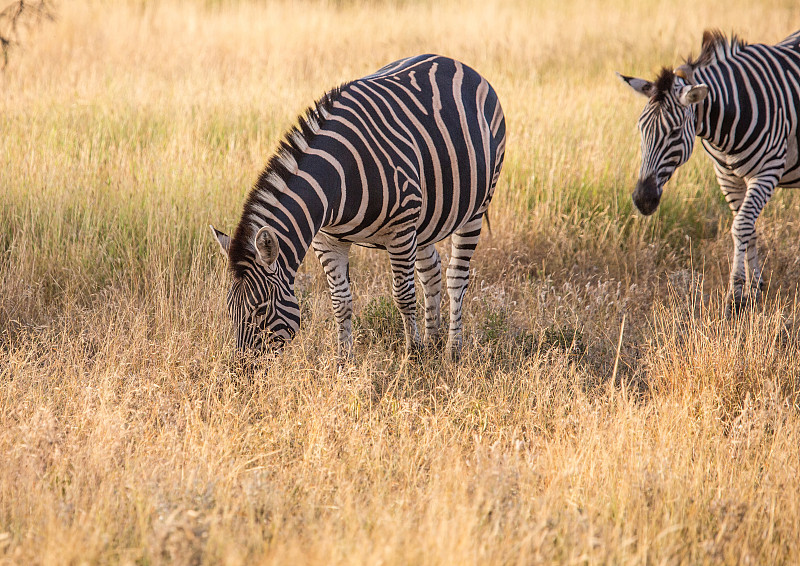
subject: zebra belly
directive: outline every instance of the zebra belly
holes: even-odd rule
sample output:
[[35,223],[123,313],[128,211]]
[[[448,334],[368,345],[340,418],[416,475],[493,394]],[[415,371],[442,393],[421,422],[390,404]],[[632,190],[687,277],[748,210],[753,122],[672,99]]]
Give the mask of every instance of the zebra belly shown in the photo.
[[[374,249],[387,249],[398,233],[403,232],[412,224],[416,228],[419,246],[425,246],[445,239],[477,215],[485,211],[491,199],[490,188],[480,181],[487,177],[486,171],[492,169],[495,163],[479,164],[472,175],[468,168],[458,172],[459,186],[449,190],[437,188],[432,173],[428,179],[422,178],[412,172],[402,171],[400,177],[401,183],[385,190],[381,187],[378,192],[383,198],[370,199],[370,205],[376,207],[367,211],[366,217],[371,219],[368,224],[371,228],[365,228],[363,217],[351,217],[343,223],[329,225],[322,228],[322,232],[340,241]],[[380,209],[385,197],[388,208]],[[479,186],[473,187],[472,182],[476,182]],[[495,149],[492,143],[491,150]]]
[[787,145],[786,166],[785,171],[779,182],[779,186],[789,188],[796,188],[800,187],[800,157],[798,154],[798,138],[796,133],[789,136]]
[[[703,140],[704,148],[713,161],[729,175],[745,181],[756,176],[761,173],[762,163],[769,160],[762,156],[753,156],[745,154],[730,154],[721,152]],[[787,143],[784,170],[776,186],[787,188],[800,188],[800,159],[798,155],[798,142],[796,136],[791,136]]]

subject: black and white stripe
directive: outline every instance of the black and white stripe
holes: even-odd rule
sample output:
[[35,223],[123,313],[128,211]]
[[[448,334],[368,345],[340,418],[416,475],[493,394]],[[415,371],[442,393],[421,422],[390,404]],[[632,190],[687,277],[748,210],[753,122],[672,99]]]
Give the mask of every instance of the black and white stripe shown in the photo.
[[348,356],[352,346],[352,300],[348,270],[348,251],[352,244],[387,250],[393,275],[393,295],[404,321],[407,349],[418,347],[420,340],[415,320],[415,266],[425,294],[425,341],[434,340],[439,332],[442,278],[439,256],[433,244],[452,235],[451,257],[447,271],[447,286],[450,299],[449,354],[457,356],[461,347],[461,308],[469,277],[469,266],[504,159],[505,121],[497,96],[488,82],[473,70],[457,61],[436,55],[423,55],[394,62],[374,73],[328,92],[299,119],[299,125],[287,134],[247,199],[240,222],[232,238],[214,229],[215,236],[228,257],[233,280],[227,303],[235,326],[238,349],[260,348],[266,339],[280,343],[291,339],[299,326],[299,308],[294,292],[295,274],[311,245],[327,276],[337,325],[340,356]]
[[757,301],[761,292],[762,280],[756,245],[755,221],[777,186],[800,187],[800,159],[798,155],[798,112],[800,108],[800,31],[775,45],[747,44],[735,37],[728,39],[716,31],[705,31],[699,58],[689,60],[674,71],[665,69],[655,82],[619,75],[636,91],[650,98],[639,120],[642,137],[642,165],[639,181],[633,195],[634,202],[642,213],[650,214],[657,208],[664,185],[676,168],[687,160],[692,150],[695,136],[699,136],[707,153],[711,156],[720,187],[734,215],[731,232],[734,244],[734,256],[730,279],[726,314],[730,313],[745,303]]

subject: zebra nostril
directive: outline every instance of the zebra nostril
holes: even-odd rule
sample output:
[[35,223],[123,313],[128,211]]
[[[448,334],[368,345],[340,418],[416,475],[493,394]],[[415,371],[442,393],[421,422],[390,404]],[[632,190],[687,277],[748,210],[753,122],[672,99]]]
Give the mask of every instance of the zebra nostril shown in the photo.
[[632,195],[633,202],[637,209],[645,216],[651,215],[658,207],[660,200],[660,195],[655,175],[650,175],[638,181],[635,189]]

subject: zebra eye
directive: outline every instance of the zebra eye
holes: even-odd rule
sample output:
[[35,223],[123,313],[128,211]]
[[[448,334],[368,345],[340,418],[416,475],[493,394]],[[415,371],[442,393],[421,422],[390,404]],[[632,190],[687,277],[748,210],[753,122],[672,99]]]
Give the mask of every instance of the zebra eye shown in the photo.
[[267,312],[268,307],[268,303],[264,303],[256,307],[256,308],[253,312],[253,316],[255,317],[259,317],[264,316]]

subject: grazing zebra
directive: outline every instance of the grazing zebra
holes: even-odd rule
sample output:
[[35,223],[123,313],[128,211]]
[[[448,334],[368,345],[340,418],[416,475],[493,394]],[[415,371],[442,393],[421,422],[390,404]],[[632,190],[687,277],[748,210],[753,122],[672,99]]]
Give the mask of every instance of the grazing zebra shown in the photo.
[[406,351],[421,346],[415,318],[415,266],[425,294],[425,343],[438,338],[442,281],[440,259],[434,244],[452,234],[451,256],[446,275],[451,308],[447,350],[451,357],[459,356],[462,339],[462,304],[469,277],[469,264],[504,160],[505,118],[494,90],[478,73],[458,61],[435,55],[422,55],[393,62],[374,73],[331,90],[311,106],[287,134],[249,194],[238,226],[232,238],[210,227],[227,258],[233,281],[227,300],[239,350],[276,349],[293,337],[300,323],[300,312],[294,290],[296,271],[312,245],[326,275],[337,325],[339,359],[352,355],[352,298],[349,280],[348,253],[352,244],[387,250],[393,275],[392,294],[404,320]]
[[696,135],[700,137],[705,149],[712,159],[718,183],[734,215],[731,231],[734,245],[734,255],[726,304],[726,317],[744,305],[758,302],[763,285],[756,247],[755,221],[777,186],[800,187],[800,160],[798,156],[798,112],[800,108],[800,31],[775,45],[747,44],[734,36],[728,40],[718,31],[706,31],[703,36],[701,53],[696,59],[690,58],[674,71],[665,68],[655,82],[619,75],[633,89],[650,98],[639,120],[642,143],[642,162],[639,179],[633,195],[634,204],[645,215],[653,214],[659,203],[663,187],[675,170],[690,157]]

